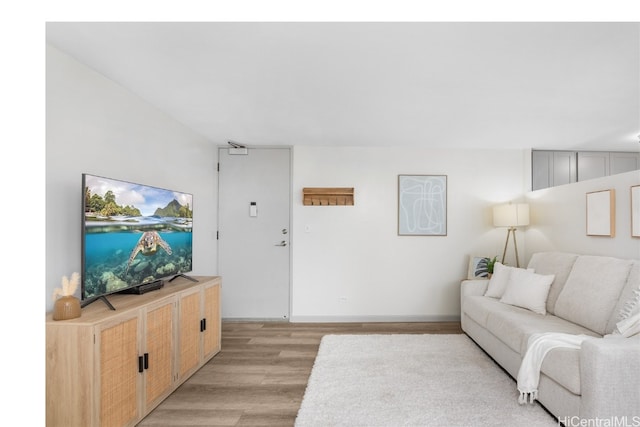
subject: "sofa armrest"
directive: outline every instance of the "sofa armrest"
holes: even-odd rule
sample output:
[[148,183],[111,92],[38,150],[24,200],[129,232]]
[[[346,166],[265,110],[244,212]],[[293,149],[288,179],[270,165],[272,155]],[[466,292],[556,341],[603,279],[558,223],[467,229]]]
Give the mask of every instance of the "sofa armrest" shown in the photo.
[[580,354],[581,402],[580,417],[584,419],[619,417],[640,417],[640,335],[629,338],[614,337],[600,339],[584,340]]
[[464,315],[464,301],[465,297],[470,296],[481,296],[485,293],[489,283],[489,279],[471,279],[469,280],[463,280],[461,283],[460,295],[461,317],[465,316]]
[[472,279],[470,280],[463,280],[461,283],[461,298],[465,296],[482,296],[486,291],[489,283],[489,279]]

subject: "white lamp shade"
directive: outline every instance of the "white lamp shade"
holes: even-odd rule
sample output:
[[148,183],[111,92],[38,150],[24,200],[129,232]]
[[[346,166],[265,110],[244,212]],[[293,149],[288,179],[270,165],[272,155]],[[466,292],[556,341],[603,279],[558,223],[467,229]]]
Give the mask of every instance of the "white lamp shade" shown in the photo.
[[505,204],[503,205],[495,206],[493,209],[493,222],[495,227],[516,227],[529,225],[529,204]]

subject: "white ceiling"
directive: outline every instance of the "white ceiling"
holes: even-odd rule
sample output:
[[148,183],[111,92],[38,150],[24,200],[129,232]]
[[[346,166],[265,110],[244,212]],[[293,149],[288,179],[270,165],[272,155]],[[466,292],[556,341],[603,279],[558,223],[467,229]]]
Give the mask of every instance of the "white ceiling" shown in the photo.
[[401,146],[575,149],[638,151],[640,128],[640,23],[204,23],[48,23],[46,28],[47,42],[115,81],[218,145],[230,140],[247,145],[277,144],[296,145]]

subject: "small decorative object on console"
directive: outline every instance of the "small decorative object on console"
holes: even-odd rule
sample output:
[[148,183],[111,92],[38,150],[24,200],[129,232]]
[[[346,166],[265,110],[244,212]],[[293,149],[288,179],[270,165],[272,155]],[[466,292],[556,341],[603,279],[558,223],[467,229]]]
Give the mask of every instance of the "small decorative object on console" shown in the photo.
[[493,258],[478,256],[470,256],[467,279],[490,278],[493,273],[494,266],[497,260],[497,255]]
[[74,272],[69,280],[68,276],[63,276],[62,281],[62,288],[57,288],[54,290],[53,297],[55,301],[52,318],[55,320],[66,320],[76,318],[81,316],[81,311],[80,300],[73,295],[80,282],[80,275],[78,272]]

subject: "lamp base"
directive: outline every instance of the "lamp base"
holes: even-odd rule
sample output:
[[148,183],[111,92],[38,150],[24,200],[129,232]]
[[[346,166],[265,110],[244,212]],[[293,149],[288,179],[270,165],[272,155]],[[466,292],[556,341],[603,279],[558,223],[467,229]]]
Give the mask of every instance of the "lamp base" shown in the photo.
[[516,228],[511,226],[508,230],[507,237],[506,239],[501,263],[504,264],[505,259],[508,245],[510,236],[513,232],[513,237],[515,253],[516,257],[516,265],[519,269],[520,266],[519,261],[519,256],[517,247],[516,236],[515,231],[516,233]]

